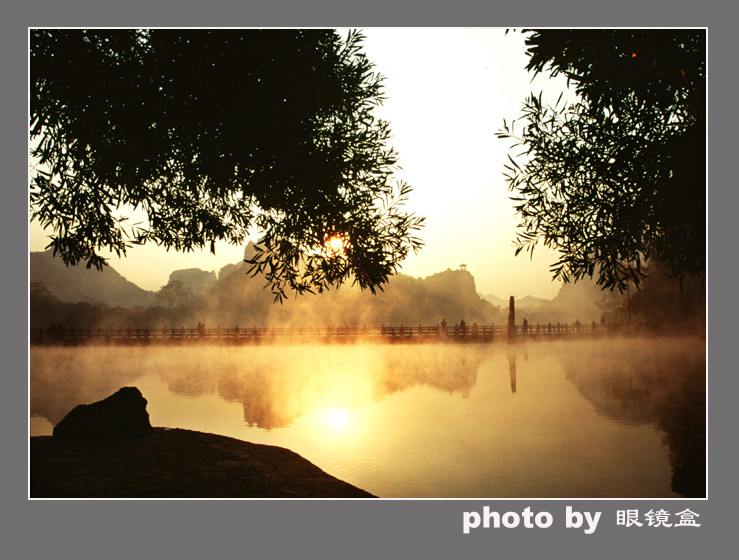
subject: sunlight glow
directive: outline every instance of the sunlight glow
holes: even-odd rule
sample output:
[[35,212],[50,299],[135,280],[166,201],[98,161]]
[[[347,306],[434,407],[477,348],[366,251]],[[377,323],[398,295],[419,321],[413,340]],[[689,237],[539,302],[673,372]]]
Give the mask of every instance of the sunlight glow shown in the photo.
[[347,426],[348,416],[346,411],[342,409],[332,409],[328,411],[328,424],[335,430],[342,430]]
[[343,253],[344,247],[344,239],[339,235],[335,235],[326,240],[326,248],[330,256],[335,256]]

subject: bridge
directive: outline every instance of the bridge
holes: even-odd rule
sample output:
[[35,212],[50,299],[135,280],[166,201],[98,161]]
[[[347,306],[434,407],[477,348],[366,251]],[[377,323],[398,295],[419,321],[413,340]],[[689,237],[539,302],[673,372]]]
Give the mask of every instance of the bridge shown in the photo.
[[150,327],[138,328],[66,328],[60,325],[47,328],[31,328],[29,334],[30,345],[67,345],[206,344],[218,344],[229,345],[275,343],[326,343],[359,342],[378,343],[509,342],[516,340],[539,340],[578,336],[594,337],[613,333],[621,329],[621,324],[581,323],[571,323],[522,324],[515,325],[464,323],[449,325],[443,323],[431,326],[347,326],[299,327],[222,327],[207,328],[202,324],[195,328]]

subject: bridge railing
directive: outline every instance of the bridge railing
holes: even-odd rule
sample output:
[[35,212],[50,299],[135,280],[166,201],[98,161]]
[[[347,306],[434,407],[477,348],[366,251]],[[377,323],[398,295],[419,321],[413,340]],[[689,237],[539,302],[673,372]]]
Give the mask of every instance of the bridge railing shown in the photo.
[[[29,338],[31,344],[82,344],[91,343],[114,344],[157,343],[250,343],[274,340],[315,341],[365,340],[378,342],[411,339],[418,341],[458,341],[474,340],[483,341],[506,340],[510,337],[508,325],[498,324],[473,324],[448,325],[350,326],[288,327],[283,326],[265,327],[254,326],[250,327],[210,328],[161,327],[157,328],[66,328],[62,326],[30,329]],[[523,324],[515,326],[515,337],[535,339],[556,336],[581,335],[598,335],[612,332],[620,328],[621,324],[583,323],[569,323]]]

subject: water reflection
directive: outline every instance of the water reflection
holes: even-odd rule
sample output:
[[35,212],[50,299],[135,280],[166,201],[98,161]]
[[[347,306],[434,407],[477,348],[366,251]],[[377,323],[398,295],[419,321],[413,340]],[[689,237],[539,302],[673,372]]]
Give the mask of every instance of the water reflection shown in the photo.
[[516,365],[517,355],[515,349],[509,349],[508,352],[509,374],[510,380],[511,393],[516,393]]
[[567,378],[595,408],[598,414],[617,422],[634,425],[655,424],[664,431],[665,444],[668,448],[673,471],[672,490],[686,497],[705,497],[706,465],[706,414],[705,341],[694,339],[680,339],[667,343],[655,344],[626,340],[613,342],[606,354],[600,344],[583,342],[578,352],[562,354],[561,361]]
[[148,400],[153,425],[195,429],[293,449],[332,474],[382,497],[667,497],[704,495],[705,487],[705,351],[698,344],[654,342],[638,347],[631,342],[614,341],[606,343],[522,343],[513,348],[502,345],[465,345],[199,348],[31,348],[30,405],[32,435],[41,434],[78,404],[100,400],[124,385],[137,385]]
[[333,409],[328,411],[328,424],[335,430],[342,430],[347,427],[348,417],[348,412],[343,409]]
[[[429,347],[422,353],[410,353],[399,347],[348,346],[335,348],[306,347],[290,350],[281,347],[233,349],[203,348],[122,350],[118,349],[61,348],[33,349],[31,359],[31,414],[44,416],[54,425],[76,404],[93,402],[111,394],[123,384],[134,384],[141,373],[154,374],[165,381],[171,393],[195,398],[214,393],[226,401],[241,403],[246,425],[269,430],[286,427],[312,410],[329,409],[334,411],[355,409],[367,401],[376,401],[415,386],[425,386],[450,394],[459,393],[465,399],[476,384],[478,367],[486,353],[451,347]],[[330,425],[339,425],[338,411]]]
[[30,412],[32,416],[44,417],[54,426],[77,404],[94,402],[109,396],[123,386],[132,385],[148,370],[147,362],[139,352],[101,352],[71,348],[54,348],[44,349],[32,348],[30,354]]

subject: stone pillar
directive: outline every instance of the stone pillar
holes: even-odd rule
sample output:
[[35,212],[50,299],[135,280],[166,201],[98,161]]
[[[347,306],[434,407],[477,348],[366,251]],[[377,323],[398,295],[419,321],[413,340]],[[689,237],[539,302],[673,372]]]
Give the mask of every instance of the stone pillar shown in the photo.
[[515,343],[516,338],[515,315],[515,303],[514,296],[510,296],[509,301],[508,329],[508,343],[510,344]]

